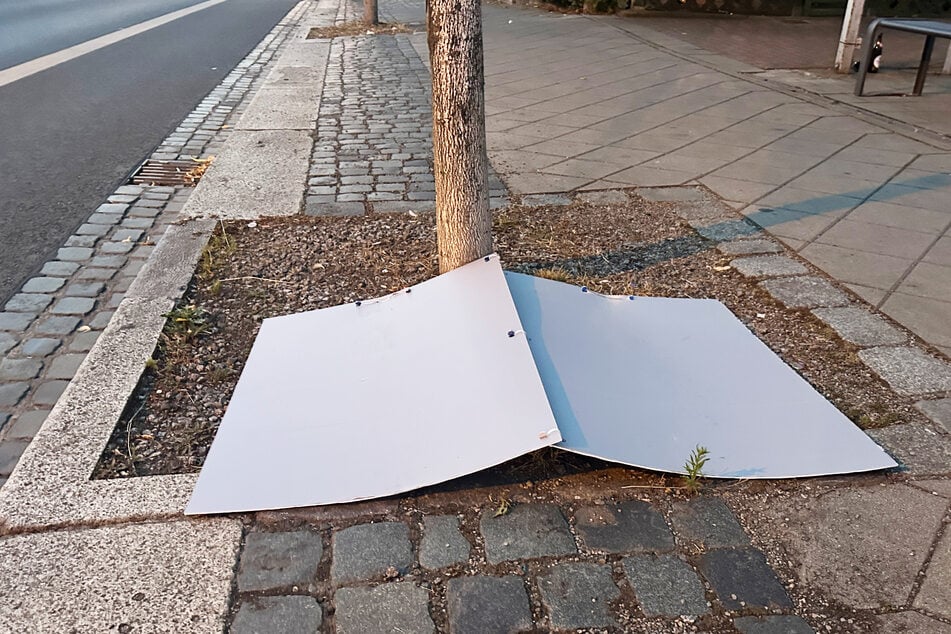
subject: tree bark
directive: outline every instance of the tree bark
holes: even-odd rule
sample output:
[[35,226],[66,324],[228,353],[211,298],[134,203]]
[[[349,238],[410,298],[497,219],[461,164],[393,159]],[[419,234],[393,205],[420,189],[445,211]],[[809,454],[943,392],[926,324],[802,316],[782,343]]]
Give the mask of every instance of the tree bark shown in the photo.
[[364,22],[371,27],[379,24],[378,7],[378,0],[364,0]]
[[489,206],[487,180],[488,163],[486,149],[482,28],[480,0],[427,0],[428,36],[432,76],[433,150],[436,196],[437,236],[440,273],[446,272],[490,254],[492,250],[491,217]]

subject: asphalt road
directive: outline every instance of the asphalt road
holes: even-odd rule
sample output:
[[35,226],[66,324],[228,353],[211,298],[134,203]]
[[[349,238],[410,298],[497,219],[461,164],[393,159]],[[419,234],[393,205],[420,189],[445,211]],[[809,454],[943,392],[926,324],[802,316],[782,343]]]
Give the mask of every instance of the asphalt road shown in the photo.
[[[0,305],[48,260],[66,239],[180,121],[201,101],[295,4],[297,0],[229,0],[0,87]],[[139,22],[199,3],[195,0],[14,0],[0,5],[0,70]],[[19,20],[19,30],[10,26]]]

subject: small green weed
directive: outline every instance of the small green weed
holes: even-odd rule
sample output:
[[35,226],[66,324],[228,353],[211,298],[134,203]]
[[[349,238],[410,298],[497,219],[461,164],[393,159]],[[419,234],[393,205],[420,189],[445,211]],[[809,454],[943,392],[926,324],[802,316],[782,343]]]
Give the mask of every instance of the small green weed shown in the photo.
[[184,342],[190,342],[203,333],[210,327],[207,321],[208,314],[205,310],[193,304],[180,306],[163,315],[167,320],[165,328],[165,334],[169,339]]
[[700,478],[704,477],[703,468],[709,460],[709,453],[708,449],[698,444],[691,452],[683,467],[686,472],[685,483],[686,488],[691,492],[696,492],[700,486]]
[[212,235],[201,256],[198,273],[199,278],[205,281],[209,281],[214,280],[215,274],[217,269],[224,260],[234,254],[237,247],[236,243],[227,234],[225,225],[222,221],[220,224],[220,230]]

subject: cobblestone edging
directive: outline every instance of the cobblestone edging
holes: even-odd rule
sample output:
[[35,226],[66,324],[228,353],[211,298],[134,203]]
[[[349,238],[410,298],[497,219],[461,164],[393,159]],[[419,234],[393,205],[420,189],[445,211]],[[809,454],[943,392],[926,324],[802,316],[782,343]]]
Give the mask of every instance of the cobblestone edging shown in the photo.
[[699,623],[724,627],[731,623],[741,632],[813,632],[801,617],[792,613],[793,603],[760,551],[756,549],[726,504],[716,498],[700,497],[663,506],[638,500],[568,506],[546,503],[515,504],[501,516],[492,508],[445,514],[423,514],[392,502],[371,503],[376,522],[335,517],[333,508],[258,514],[241,553],[236,585],[234,617],[228,632],[239,634],[258,631],[391,632],[482,632],[620,627],[623,631],[696,632]]
[[[107,198],[60,248],[55,259],[50,261],[7,302],[0,313],[0,484],[5,482],[19,458],[84,359],[168,225],[174,222],[193,188],[123,185]],[[226,140],[234,123],[239,119],[273,58],[304,16],[306,5],[302,3],[290,12],[174,130],[150,156],[154,160],[214,157]]]

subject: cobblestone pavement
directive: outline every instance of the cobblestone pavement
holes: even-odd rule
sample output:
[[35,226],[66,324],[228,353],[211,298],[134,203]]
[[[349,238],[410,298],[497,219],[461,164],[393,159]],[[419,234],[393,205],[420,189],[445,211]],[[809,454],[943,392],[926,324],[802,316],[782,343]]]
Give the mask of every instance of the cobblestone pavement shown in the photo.
[[[361,214],[368,209],[378,212],[433,209],[435,205],[435,186],[432,168],[430,88],[429,71],[409,35],[335,38],[332,43],[318,120],[317,136],[312,155],[306,203],[308,215],[340,215]],[[422,18],[421,5],[400,4],[386,10],[388,16],[395,8],[404,22],[417,22]],[[490,174],[490,196],[497,207],[504,202],[505,190],[498,178]],[[344,3],[337,21],[349,21],[357,11],[352,3]]]
[[[126,185],[119,187],[62,246],[55,259],[45,264],[39,275],[31,279],[4,306],[0,316],[0,484],[3,483],[105,326],[166,227],[175,220],[193,188]],[[277,25],[182,122],[149,157],[155,160],[176,160],[214,156],[226,140],[232,123],[239,118],[259,80],[302,14],[299,8]]]
[[246,537],[238,568],[232,634],[266,631],[407,632],[444,632],[486,634],[497,632],[568,630],[663,632],[726,631],[800,634],[814,631],[802,618],[792,613],[793,604],[785,589],[723,501],[705,497],[671,502],[632,501],[565,504],[531,502],[515,504],[501,515],[495,505],[468,509],[456,504],[421,513],[416,500],[258,514]]

